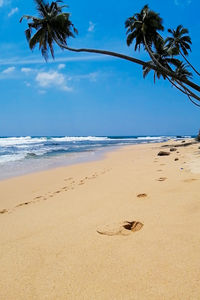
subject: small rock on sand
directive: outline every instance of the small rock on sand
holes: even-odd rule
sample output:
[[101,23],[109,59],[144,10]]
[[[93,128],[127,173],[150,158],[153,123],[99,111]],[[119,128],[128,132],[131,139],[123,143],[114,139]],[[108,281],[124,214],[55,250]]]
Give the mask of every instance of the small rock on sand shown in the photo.
[[164,151],[160,151],[158,154],[158,156],[169,156],[170,154],[170,152]]
[[142,198],[147,197],[147,194],[145,193],[141,193],[143,194],[138,194],[137,196],[138,198]]

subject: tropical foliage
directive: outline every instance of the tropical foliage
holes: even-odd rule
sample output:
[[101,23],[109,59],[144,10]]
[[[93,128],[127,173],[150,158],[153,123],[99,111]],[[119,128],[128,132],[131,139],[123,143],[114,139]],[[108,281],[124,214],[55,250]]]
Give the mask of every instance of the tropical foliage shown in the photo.
[[[172,85],[187,96],[195,105],[200,106],[196,101],[200,101],[200,86],[191,80],[192,76],[191,69],[200,77],[200,74],[189,61],[186,56],[188,56],[192,42],[187,29],[180,25],[175,29],[167,29],[170,36],[165,39],[159,34],[164,31],[163,21],[159,14],[149,9],[148,5],[144,6],[141,11],[128,18],[125,23],[127,38],[127,45],[130,46],[134,43],[134,51],[140,51],[141,47],[147,52],[151,60],[146,62],[127,55],[105,50],[82,48],[77,49],[68,47],[68,39],[75,36],[78,32],[74,26],[70,19],[70,14],[63,10],[68,6],[60,4],[64,1],[60,0],[54,1],[50,3],[44,0],[35,0],[38,17],[26,15],[21,18],[20,22],[25,18],[28,22],[28,28],[25,32],[31,51],[37,44],[45,59],[47,60],[49,50],[54,59],[54,44],[57,44],[60,48],[75,52],[84,52],[95,53],[112,56],[132,62],[141,65],[143,69],[143,75],[144,79],[152,70],[154,73],[154,80],[162,78],[169,81]],[[184,62],[180,59],[184,59]]]
[[[30,49],[33,50],[38,43],[41,51],[46,61],[48,59],[48,55],[49,49],[53,58],[54,58],[54,53],[53,42],[59,42],[64,45],[67,45],[67,39],[70,37],[74,37],[74,33],[79,33],[71,22],[69,18],[71,14],[62,12],[62,10],[68,6],[66,5],[59,6],[59,0],[54,2],[50,4],[40,0],[36,1],[36,7],[40,17],[35,17],[27,15],[24,15],[20,20],[21,23],[24,18],[31,21],[28,24],[28,28],[25,32],[27,40],[28,40]],[[34,29],[36,32],[32,34]]]

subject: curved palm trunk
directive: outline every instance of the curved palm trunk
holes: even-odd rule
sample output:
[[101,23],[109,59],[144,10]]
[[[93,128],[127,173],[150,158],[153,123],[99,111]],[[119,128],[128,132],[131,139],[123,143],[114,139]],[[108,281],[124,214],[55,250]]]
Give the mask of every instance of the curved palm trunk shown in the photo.
[[155,64],[162,70],[163,70],[164,73],[170,76],[174,76],[172,75],[174,74],[167,69],[161,64],[160,63],[154,56],[153,52],[152,52],[147,43],[145,35],[144,36],[144,41],[146,49],[150,57]]
[[185,86],[184,87],[183,83],[178,80],[175,80],[175,81],[178,85],[182,87],[182,89],[173,83],[172,83],[173,81],[167,77],[167,78],[175,87],[188,96],[189,95],[199,101],[200,101],[200,97],[195,94],[189,89]]
[[[70,51],[79,53],[82,52],[92,53],[101,54],[109,56],[115,57],[129,61],[140,65],[144,67],[146,66],[150,66],[149,63],[147,63],[138,59],[122,54],[111,51],[95,49],[82,48],[78,49],[67,47],[69,46],[64,45],[58,41],[55,42],[60,46],[60,47]],[[157,69],[155,66],[155,70]],[[152,69],[152,66],[151,67]]]
[[167,76],[168,81],[177,89],[187,96],[188,96],[189,100],[195,105],[198,107],[200,107],[200,104],[198,104],[192,100],[191,96],[190,95],[187,91],[182,89],[177,85]]
[[200,76],[200,74],[193,66],[188,60],[184,54],[183,54],[181,50],[179,50],[179,52],[181,55],[192,69],[193,69],[198,76]]
[[[146,41],[146,39],[144,35],[144,40],[145,46],[150,57],[155,64],[162,70],[163,70],[164,74],[165,74],[171,77],[183,82],[188,85],[194,89],[198,91],[200,91],[200,86],[197,85],[190,81],[186,79],[180,79],[175,73],[170,71],[161,65],[157,59],[154,56]],[[189,90],[188,90],[193,96],[193,97],[199,101],[200,101],[200,98]]]
[[185,86],[184,86],[182,82],[179,81],[181,80],[176,80],[176,81],[189,95],[199,101],[200,101],[200,97],[195,94],[189,89]]
[[[93,53],[105,55],[115,57],[129,61],[140,65],[146,67],[150,67],[152,70],[157,71],[161,68],[155,67],[148,63],[132,57],[122,54],[111,51],[94,49],[82,48],[77,49],[75,48],[71,48],[63,44],[58,41],[56,41],[57,45],[60,47],[69,51],[80,53],[80,52]],[[200,92],[200,86],[186,79],[182,79],[182,82],[199,92]],[[173,77],[178,80],[180,80],[180,78],[172,73],[170,72],[169,72],[166,68],[167,72],[165,72],[168,76]]]

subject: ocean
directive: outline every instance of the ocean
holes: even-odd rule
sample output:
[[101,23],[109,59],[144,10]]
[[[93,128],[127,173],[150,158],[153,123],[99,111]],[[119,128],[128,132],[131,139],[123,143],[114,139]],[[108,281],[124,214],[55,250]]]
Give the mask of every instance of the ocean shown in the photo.
[[172,138],[176,139],[185,137],[167,136],[109,136],[99,137],[95,136],[81,137],[70,137],[66,136],[60,137],[35,137],[27,136],[25,137],[0,137],[0,179],[5,179],[11,177],[62,166],[70,165],[86,161],[89,161],[97,159],[102,156],[105,151],[109,151],[112,149],[125,145],[129,145],[154,142],[153,143],[166,141]]

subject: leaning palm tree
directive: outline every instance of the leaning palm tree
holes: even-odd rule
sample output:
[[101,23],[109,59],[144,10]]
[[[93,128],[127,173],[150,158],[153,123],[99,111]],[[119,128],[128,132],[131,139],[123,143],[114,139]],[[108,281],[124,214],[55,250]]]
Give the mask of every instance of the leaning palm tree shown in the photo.
[[[62,10],[68,6],[64,5],[61,6],[58,4],[64,2],[61,0],[54,1],[50,4],[44,0],[34,0],[36,4],[36,8],[40,16],[38,17],[27,15],[21,16],[20,23],[24,19],[28,19],[28,28],[25,32],[26,37],[29,43],[29,46],[32,51],[37,44],[38,44],[43,56],[47,61],[49,49],[53,58],[54,58],[54,52],[53,47],[56,43],[60,48],[75,52],[84,52],[102,54],[116,57],[127,60],[140,65],[144,67],[147,63],[135,58],[129,56],[114,52],[110,51],[93,49],[87,49],[83,48],[79,49],[70,48],[68,45],[68,39],[75,36],[78,32],[70,20],[70,13],[64,13]],[[37,31],[34,34],[33,31]]]
[[[158,79],[162,78],[165,80],[167,79],[172,85],[174,87],[186,95],[193,104],[199,107],[200,107],[200,105],[196,103],[196,102],[192,100],[192,97],[195,98],[195,95],[189,90],[181,83],[181,80],[187,80],[192,77],[192,73],[188,71],[187,67],[188,66],[179,60],[174,58],[173,58],[172,54],[174,54],[174,51],[169,50],[165,45],[164,41],[163,43],[156,44],[156,51],[154,54],[155,59],[163,66],[170,71],[172,71],[172,67],[175,67],[174,73],[181,79],[179,80],[172,78],[174,77],[171,78],[164,73],[162,69],[160,69],[154,70],[154,84],[157,76]],[[146,77],[152,69],[148,66],[144,67],[143,68],[143,78],[147,78]],[[149,64],[154,65],[154,61],[150,61]]]
[[186,57],[187,55],[188,57],[188,51],[191,51],[191,46],[190,46],[192,43],[190,36],[188,34],[189,32],[187,28],[185,28],[181,25],[180,25],[175,29],[168,29],[168,32],[173,36],[167,38],[166,41],[167,46],[172,49],[172,48],[176,49],[178,54],[180,54],[193,70],[200,76],[200,74],[188,60]]
[[[158,41],[155,45],[154,57],[157,62],[165,68],[169,70],[171,72],[173,72],[173,68],[172,67],[178,68],[181,63],[180,61],[172,56],[173,52],[169,51],[169,50],[165,45],[164,40],[159,39],[159,43]],[[161,68],[156,69],[158,70],[154,70],[154,84],[157,76],[158,80],[159,79],[162,77],[164,80],[169,78],[166,73],[165,74]],[[151,70],[152,69],[148,66],[144,67],[143,68],[143,76],[144,78],[148,75]],[[152,65],[155,65],[153,61],[148,62]],[[177,73],[177,76],[179,76],[179,73]]]
[[[196,98],[188,91],[188,89],[183,86],[181,82],[173,79],[169,79],[168,77],[169,82],[176,88],[186,95],[188,98],[195,106],[200,107],[200,104],[196,103],[192,98]],[[188,71],[188,65],[187,65],[182,62],[181,62],[179,66],[178,65],[175,71],[178,75],[180,78],[189,79],[187,78],[192,78],[192,73]]]
[[[167,77],[168,80],[172,85],[174,87],[186,95],[190,101],[191,102],[195,105],[195,106],[200,107],[200,104],[196,103],[192,98],[195,98],[195,95],[189,90],[184,86],[180,80],[176,80],[172,78]],[[192,73],[188,71],[188,65],[187,65],[182,62],[180,62],[180,64],[176,66],[175,73],[182,79],[187,79],[192,78]]]
[[145,47],[145,51],[146,49],[153,62],[165,71],[164,68],[155,58],[152,48],[154,46],[162,40],[162,39],[158,31],[163,31],[164,29],[162,22],[163,22],[159,15],[153,11],[149,9],[148,5],[145,5],[140,12],[135,14],[131,17],[126,20],[125,24],[125,28],[127,28],[127,45],[130,46],[135,40],[135,50],[139,49],[140,50],[141,45]]
[[[64,1],[60,0],[51,2],[51,4],[46,0],[35,0],[37,10],[40,16],[38,17],[27,15],[23,16],[20,21],[24,19],[28,19],[28,28],[25,32],[29,45],[30,49],[34,49],[37,44],[45,59],[48,60],[48,52],[50,51],[53,58],[54,58],[54,45],[57,44],[61,49],[65,49],[69,51],[78,52],[96,53],[116,57],[131,62],[135,63],[143,67],[149,67],[156,71],[162,69],[162,72],[169,76],[181,81],[184,84],[199,92],[200,92],[200,86],[187,79],[182,79],[172,70],[167,69],[157,61],[152,50],[155,45],[161,38],[157,31],[163,31],[162,20],[158,14],[149,10],[148,6],[145,6],[139,14],[134,15],[134,18],[129,18],[128,29],[132,34],[136,27],[137,31],[138,46],[143,44],[150,55],[153,63],[146,62],[130,56],[123,54],[105,50],[82,48],[78,49],[72,48],[68,46],[68,39],[75,36],[78,33],[70,19],[70,14],[62,11],[67,6],[59,4]],[[196,99],[200,101],[199,97],[193,93],[195,95]],[[133,38],[130,43],[130,45],[134,38],[134,33]],[[139,40],[139,34],[141,35]]]
[[[162,37],[160,36],[159,31],[163,31],[162,20],[159,15],[153,11],[149,9],[148,5],[145,5],[142,10],[138,13],[127,19],[125,23],[125,28],[127,28],[127,45],[130,46],[135,40],[135,50],[140,49],[141,45],[147,51],[152,61],[151,66],[147,67],[143,67],[144,72],[143,75],[148,74],[148,68],[152,66],[157,66],[156,72],[160,78],[160,73],[165,75],[165,78],[177,79],[177,83],[179,82],[182,86],[183,90],[186,89],[189,94],[194,96],[196,100],[200,101],[200,97],[194,93],[186,87],[180,82],[182,81],[186,83],[189,80],[185,78],[179,78],[178,73],[177,73],[162,62],[156,52],[158,47],[159,47],[165,43]],[[169,48],[168,51],[173,56],[177,54],[177,48]]]

